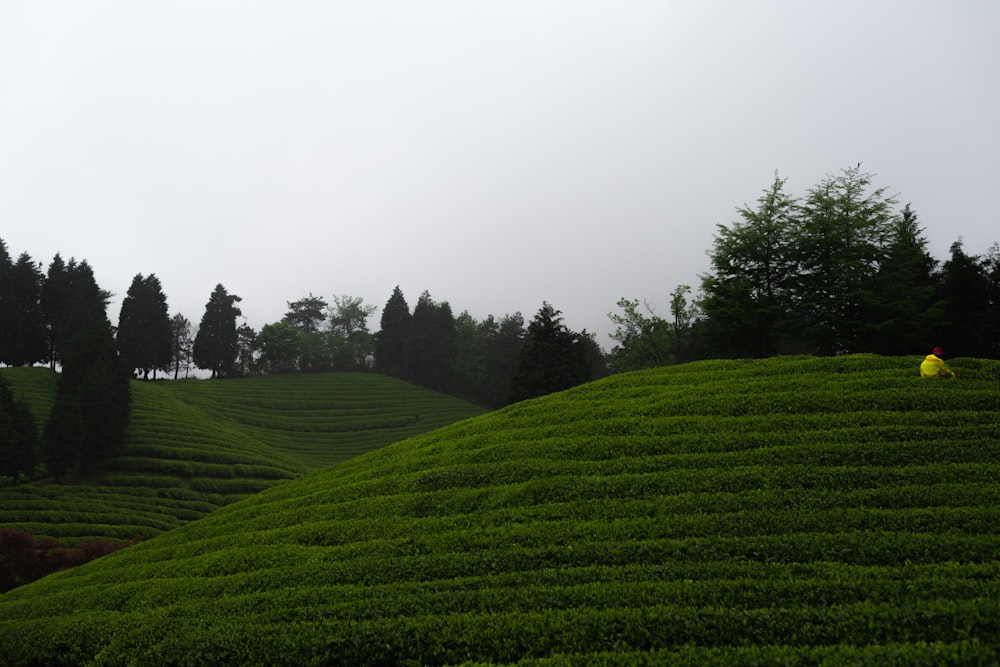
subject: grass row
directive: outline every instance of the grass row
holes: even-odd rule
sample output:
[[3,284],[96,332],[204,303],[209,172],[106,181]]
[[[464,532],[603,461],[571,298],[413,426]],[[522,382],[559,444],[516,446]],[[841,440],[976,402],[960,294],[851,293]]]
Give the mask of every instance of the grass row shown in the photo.
[[[104,559],[12,591],[0,599],[0,661],[15,664],[691,664],[993,664],[1000,645],[1000,362],[953,360],[959,382],[925,382],[914,376],[915,360],[859,356],[836,359],[791,358],[749,362],[706,362],[617,376],[419,435],[272,488]],[[235,422],[243,408],[227,408]],[[865,395],[897,396],[869,402]]]
[[[467,403],[382,376],[363,374],[320,374],[283,376],[226,381],[132,382],[133,411],[124,451],[96,473],[70,482],[50,481],[0,488],[0,526],[73,545],[83,538],[147,538],[206,515],[220,507],[306,473],[483,411]],[[57,375],[45,368],[13,368],[2,371],[17,395],[30,403],[41,429],[51,407]]]

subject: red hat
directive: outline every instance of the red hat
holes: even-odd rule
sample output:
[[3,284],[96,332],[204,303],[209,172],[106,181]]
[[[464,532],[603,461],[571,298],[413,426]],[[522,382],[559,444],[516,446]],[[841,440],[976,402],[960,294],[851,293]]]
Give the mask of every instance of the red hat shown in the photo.
[[939,346],[938,347],[934,347],[932,351],[934,355],[942,355],[943,353],[943,348]]

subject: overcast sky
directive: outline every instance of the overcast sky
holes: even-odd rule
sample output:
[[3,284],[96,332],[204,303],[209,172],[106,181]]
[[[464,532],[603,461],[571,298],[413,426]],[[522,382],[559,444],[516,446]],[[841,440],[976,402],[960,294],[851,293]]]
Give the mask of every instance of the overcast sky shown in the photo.
[[568,327],[592,331],[609,350],[610,313],[620,297],[647,299],[666,317],[670,290],[682,283],[698,286],[718,223],[731,224],[737,207],[754,202],[778,171],[794,195],[858,162],[903,203],[912,202],[937,260],[947,259],[949,245],[962,236],[968,254],[981,254],[1000,239],[996,195],[1000,172],[1000,3],[995,0],[679,1],[588,0],[336,2],[217,0],[0,0],[0,235],[13,255],[27,252],[47,266],[56,252],[91,262],[100,286],[117,294],[108,315],[116,324],[120,302],[136,273],[160,277],[170,308],[197,323],[216,283],[243,297],[242,311],[253,328],[281,319],[288,303],[308,294],[357,296],[380,309],[368,324],[373,331],[393,287],[399,284],[412,309],[422,291],[478,318],[521,311],[529,321],[545,300],[563,312]]

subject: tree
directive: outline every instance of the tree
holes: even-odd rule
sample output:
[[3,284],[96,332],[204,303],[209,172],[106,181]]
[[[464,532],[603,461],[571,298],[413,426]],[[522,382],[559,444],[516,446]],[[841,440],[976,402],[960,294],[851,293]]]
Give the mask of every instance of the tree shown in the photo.
[[0,362],[5,363],[17,355],[16,349],[19,345],[17,327],[6,323],[13,323],[18,319],[15,292],[13,284],[13,264],[5,242],[0,238],[0,323],[4,323],[0,328]]
[[872,188],[873,176],[860,170],[860,165],[843,171],[839,176],[829,176],[808,192],[793,243],[797,256],[796,298],[791,311],[801,324],[805,339],[814,351],[828,355],[861,351],[866,328],[865,315],[872,307],[870,290],[899,222],[891,209],[897,202],[886,194],[885,188]]
[[526,339],[526,332],[523,315],[518,311],[513,314],[506,314],[497,323],[491,315],[479,325],[485,339],[487,371],[487,382],[484,390],[483,401],[486,405],[498,408],[508,404],[511,385],[518,368],[518,361]]
[[39,450],[36,424],[32,413],[27,404],[15,397],[5,378],[0,374],[0,475],[8,477],[15,483],[25,474],[30,474],[39,461]]
[[173,339],[167,301],[158,278],[153,273],[143,279],[142,274],[136,274],[121,306],[117,336],[119,348],[127,366],[142,371],[144,381],[152,369],[155,380],[157,369],[167,369],[174,359]]
[[301,329],[284,321],[273,323],[265,324],[256,336],[255,345],[260,354],[258,361],[263,371],[270,374],[290,373],[298,370],[299,358],[301,354],[301,339],[306,335]]
[[192,352],[193,340],[190,321],[180,313],[176,313],[170,320],[172,348],[172,361],[174,373],[174,380],[178,379],[179,373],[183,367],[186,379],[192,363]]
[[394,289],[383,310],[380,322],[380,331],[376,334],[375,347],[375,370],[396,377],[401,377],[405,371],[406,355],[406,343],[411,317],[408,305],[398,284]]
[[313,296],[310,292],[309,296],[294,302],[287,302],[289,309],[282,321],[294,326],[309,334],[318,332],[322,323],[326,320],[326,311],[328,304],[323,298]]
[[452,381],[451,370],[457,337],[454,318],[450,306],[447,302],[435,303],[428,292],[424,291],[421,295],[410,319],[404,349],[407,378],[419,385],[441,391],[447,391]]
[[569,330],[562,322],[561,313],[545,301],[542,306],[528,327],[525,343],[519,354],[517,371],[512,379],[510,391],[510,402],[515,402],[567,389],[592,379],[591,370],[588,364],[585,346],[581,342],[580,335]]
[[618,373],[670,364],[671,334],[669,323],[655,314],[652,308],[646,303],[646,309],[651,315],[647,316],[639,311],[639,301],[622,298],[616,303],[622,310],[623,314],[609,313],[608,317],[616,326],[616,331],[609,336],[618,343],[611,351],[611,365]]
[[208,302],[193,344],[193,356],[195,364],[200,368],[211,370],[212,377],[231,377],[234,373],[235,365],[239,352],[239,339],[237,331],[236,319],[243,313],[234,305],[242,300],[239,296],[229,294],[222,284],[218,284],[213,291]]
[[60,357],[61,347],[65,332],[65,324],[64,320],[72,290],[70,269],[57,252],[48,268],[47,274],[41,293],[41,307],[46,334],[47,358],[51,369],[55,369]]
[[130,371],[119,355],[106,309],[110,294],[99,288],[86,261],[77,263],[73,260],[67,265],[68,289],[62,312],[57,314],[61,328],[60,359],[62,370],[58,382],[52,410],[44,434],[46,461],[53,473],[59,475],[71,469],[95,468],[123,446],[130,415]]
[[45,359],[45,333],[40,301],[43,278],[40,268],[27,253],[22,253],[16,263],[11,263],[6,247],[0,239],[0,362],[15,366],[30,365]]
[[337,350],[335,361],[335,368],[353,370],[368,368],[370,359],[374,352],[374,336],[368,331],[367,320],[376,310],[375,306],[364,304],[363,299],[359,297],[333,295],[334,305],[329,312],[330,335],[334,338],[334,344]]
[[706,333],[714,350],[723,356],[752,357],[770,356],[787,348],[789,335],[794,327],[788,318],[794,307],[794,291],[797,268],[797,254],[793,245],[798,202],[784,191],[786,180],[776,174],[771,186],[758,198],[756,210],[745,206],[737,210],[742,219],[727,227],[719,225],[710,257],[713,272],[702,277],[702,299],[699,304],[710,324]]
[[452,362],[452,371],[453,379],[452,390],[458,395],[474,401],[483,401],[489,381],[488,372],[487,341],[480,324],[467,311],[463,311],[455,320],[456,338],[455,352]]
[[863,351],[886,355],[905,355],[927,348],[943,315],[943,308],[937,294],[938,284],[935,274],[937,262],[926,252],[926,242],[917,223],[917,216],[908,203],[894,224],[883,258],[869,287],[862,290],[861,303],[868,305],[862,316],[865,326],[860,346]]
[[960,239],[951,245],[951,258],[944,263],[941,274],[940,294],[944,301],[944,315],[935,332],[934,344],[942,345],[953,356],[989,357],[996,353],[997,327],[995,305],[991,303],[994,289],[989,270],[989,261],[978,256],[965,254],[962,239]]

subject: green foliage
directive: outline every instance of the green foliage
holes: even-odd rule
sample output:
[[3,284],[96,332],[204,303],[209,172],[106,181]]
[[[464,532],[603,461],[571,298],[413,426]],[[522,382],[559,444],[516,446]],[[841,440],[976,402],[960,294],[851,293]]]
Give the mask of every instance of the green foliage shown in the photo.
[[208,302],[193,343],[193,358],[196,365],[200,368],[212,370],[212,377],[228,377],[233,375],[239,350],[236,318],[241,315],[241,310],[234,305],[242,300],[239,296],[229,294],[223,285],[218,284],[213,291]]
[[518,369],[511,381],[509,400],[514,402],[563,390],[581,384],[593,378],[592,370],[587,353],[586,335],[572,332],[562,322],[561,311],[556,310],[549,303],[544,303],[528,327],[525,342],[518,355]]
[[[796,357],[751,361],[717,360],[622,374],[435,430],[282,484],[98,561],[11,591],[0,598],[0,661],[9,664],[772,664],[993,664],[1000,656],[1000,485],[1000,362],[952,359],[958,382],[923,382],[916,371],[920,359],[855,355],[831,358]],[[288,408],[300,388],[284,376],[227,383],[177,383],[189,404],[237,425],[244,414]],[[264,381],[282,380],[269,396],[251,396]],[[309,401],[319,407],[328,395],[311,390]],[[248,393],[226,396],[230,385]]]
[[942,320],[935,329],[935,340],[950,350],[962,351],[963,356],[1000,358],[1000,246],[995,245],[986,257],[972,256],[965,253],[961,239],[951,246],[951,256],[943,265],[941,279],[941,295],[944,302]]
[[159,280],[153,273],[144,278],[141,274],[137,274],[123,300],[116,334],[120,353],[126,366],[131,369],[141,369],[145,380],[151,370],[155,376],[156,370],[168,368],[174,357],[174,337],[166,299]]
[[406,342],[411,318],[409,307],[401,290],[397,284],[381,313],[380,330],[376,337],[375,345],[374,366],[375,370],[396,377],[400,377],[404,374],[406,366]]
[[130,372],[121,359],[105,312],[109,295],[99,288],[88,263],[71,261],[66,269],[68,297],[60,317],[62,331],[59,346],[62,371],[58,379],[54,401],[44,433],[46,463],[50,471],[58,475],[97,467],[108,457],[118,452],[123,444],[130,416]]
[[37,427],[32,413],[27,403],[15,398],[4,376],[0,373],[0,480],[5,476],[16,483],[21,476],[32,472],[40,459]]
[[[989,263],[962,263],[958,258],[939,276],[909,204],[899,214],[893,210],[897,203],[859,164],[823,180],[798,201],[784,192],[785,180],[777,177],[759,199],[757,208],[739,208],[740,220],[728,227],[720,225],[711,254],[712,271],[702,277],[700,304],[706,317],[698,329],[706,348],[700,355],[757,357],[804,352],[827,355],[863,352],[910,354],[952,339],[968,356],[991,356],[986,347],[971,342],[969,332],[1000,331],[993,304],[1000,300],[989,296]],[[950,296],[958,294],[953,316],[947,311]],[[964,287],[948,289],[951,278]]]
[[[482,412],[470,404],[423,390],[396,380],[368,374],[323,374],[244,379],[236,381],[133,382],[134,409],[123,450],[93,473],[63,484],[52,480],[0,489],[0,525],[57,540],[68,549],[85,539],[128,539],[135,535],[150,537],[204,516],[225,505],[310,471],[336,463],[395,441]],[[53,405],[57,376],[46,368],[5,369],[17,396],[23,396],[42,420]]]

